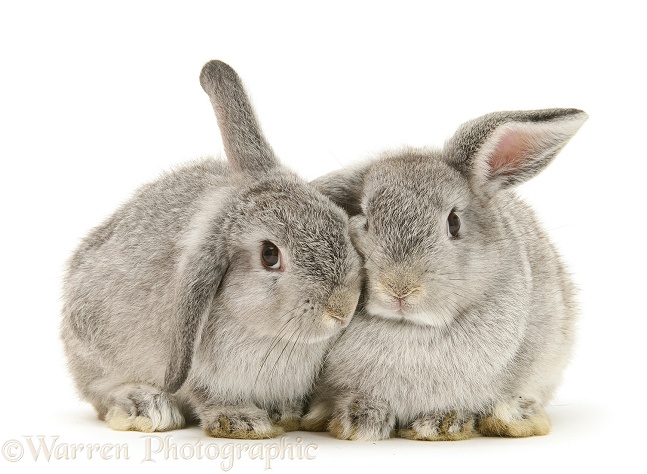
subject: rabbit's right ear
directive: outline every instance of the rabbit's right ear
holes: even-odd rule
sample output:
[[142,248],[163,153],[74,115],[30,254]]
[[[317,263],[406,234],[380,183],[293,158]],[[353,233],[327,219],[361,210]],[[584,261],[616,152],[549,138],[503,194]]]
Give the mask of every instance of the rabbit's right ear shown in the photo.
[[203,67],[200,76],[200,84],[209,97],[217,118],[227,158],[235,171],[259,175],[279,166],[279,162],[264,136],[239,76],[231,67],[222,61],[212,60]]
[[586,121],[588,117],[583,111],[575,109],[546,109],[542,110],[498,112],[485,115],[462,125],[446,145],[446,161],[466,175],[474,188],[490,196],[501,189],[515,186],[533,177],[546,167]]
[[331,200],[345,211],[351,217],[362,213],[362,202],[365,176],[368,169],[368,165],[360,165],[335,171],[315,179],[311,183],[316,189]]
[[[177,288],[175,298],[175,307],[174,320],[171,325],[171,342],[170,359],[167,366],[164,383],[164,389],[170,393],[176,392],[182,385],[188,376],[191,367],[196,344],[210,310],[213,298],[228,268],[228,261],[224,237],[218,234],[200,240],[191,245],[186,254],[180,263]],[[212,224],[212,228],[218,228],[216,224]]]

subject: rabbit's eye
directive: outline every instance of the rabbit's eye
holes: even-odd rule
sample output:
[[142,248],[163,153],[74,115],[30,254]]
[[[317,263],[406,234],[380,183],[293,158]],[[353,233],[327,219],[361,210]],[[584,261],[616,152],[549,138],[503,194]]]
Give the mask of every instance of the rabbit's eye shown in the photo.
[[280,251],[276,245],[269,241],[265,241],[262,245],[261,250],[261,259],[262,263],[265,268],[273,270],[280,269],[281,265],[281,258]]
[[452,211],[449,216],[447,220],[448,231],[450,235],[454,238],[458,237],[459,232],[461,223],[460,219],[456,213]]

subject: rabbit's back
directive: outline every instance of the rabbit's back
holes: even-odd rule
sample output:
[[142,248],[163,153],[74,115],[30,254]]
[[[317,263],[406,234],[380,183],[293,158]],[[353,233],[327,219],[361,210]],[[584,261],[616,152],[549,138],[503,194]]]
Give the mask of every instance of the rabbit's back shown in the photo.
[[[556,246],[536,217],[533,209],[521,199],[504,197],[501,207],[509,213],[509,225],[520,254],[524,258],[519,262],[527,268],[525,270],[513,264],[509,266],[508,284],[514,284],[514,275],[527,274],[524,292],[524,300],[528,310],[527,323],[524,330],[523,341],[516,353],[511,365],[511,371],[514,375],[514,379],[529,381],[526,390],[535,393],[540,403],[544,404],[548,402],[560,380],[564,368],[569,360],[575,339],[576,323],[578,312],[577,291],[570,274]],[[532,387],[532,381],[537,381],[537,387]]]
[[93,230],[82,242],[70,260],[65,280],[62,334],[67,350],[78,356],[80,352],[96,360],[109,372],[115,367],[140,379],[151,376],[150,370],[155,370],[154,378],[162,381],[164,365],[159,363],[168,359],[168,335],[173,298],[172,284],[181,251],[182,235],[190,226],[191,219],[201,207],[203,198],[226,185],[229,173],[226,164],[212,159],[205,159],[167,173],[158,179],[143,186],[105,222]]
[[101,225],[92,230],[77,249],[69,263],[69,272],[73,272],[88,260],[91,254],[99,250],[106,252],[105,245],[111,246],[134,253],[140,251],[147,252],[150,248],[147,244],[158,245],[163,242],[177,243],[176,236],[185,228],[187,223],[199,205],[199,196],[210,189],[215,189],[225,184],[229,175],[229,171],[226,163],[211,159],[203,159],[164,174],[159,178],[140,187],[131,198]]

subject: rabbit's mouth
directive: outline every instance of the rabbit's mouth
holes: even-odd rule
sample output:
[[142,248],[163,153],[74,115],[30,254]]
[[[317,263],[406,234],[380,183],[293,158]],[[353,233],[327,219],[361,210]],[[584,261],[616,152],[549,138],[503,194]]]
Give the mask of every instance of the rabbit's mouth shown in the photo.
[[372,289],[371,293],[368,298],[367,307],[370,311],[377,314],[388,313],[390,318],[407,318],[421,311],[419,306],[424,293],[423,289],[417,284],[407,284],[402,282],[402,280],[398,280],[395,284],[390,281],[386,283],[380,282],[377,287]]
[[413,302],[406,298],[381,298],[378,296],[370,296],[366,304],[366,312],[370,315],[392,320],[397,320],[406,323],[410,323],[425,326],[444,327],[452,321],[453,317],[450,313],[431,311],[419,304]]
[[389,298],[385,301],[377,297],[372,297],[367,300],[366,308],[369,313],[378,316],[390,319],[407,319],[416,313],[415,307],[405,298]]
[[352,318],[352,314],[348,316],[325,310],[323,316],[323,322],[324,326],[328,327],[333,332],[341,329],[347,326]]

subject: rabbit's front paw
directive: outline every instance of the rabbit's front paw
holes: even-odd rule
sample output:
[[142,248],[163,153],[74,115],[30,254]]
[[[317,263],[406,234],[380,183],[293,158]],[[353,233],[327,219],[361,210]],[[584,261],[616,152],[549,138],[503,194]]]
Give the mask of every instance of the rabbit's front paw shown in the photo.
[[272,438],[281,434],[284,432],[283,428],[274,425],[271,420],[267,412],[257,407],[225,406],[212,406],[205,409],[200,414],[201,425],[204,431],[208,436],[224,438],[247,439],[263,439]]
[[319,432],[327,431],[331,416],[332,416],[332,408],[330,402],[318,400],[311,404],[308,411],[301,420],[300,430],[301,429],[306,431]]
[[551,426],[550,419],[544,410],[533,400],[522,397],[517,397],[508,402],[501,402],[496,404],[492,413],[485,416],[480,419],[478,425],[478,431],[485,436],[524,437],[543,435],[548,434]]
[[336,437],[340,439],[344,439],[362,441],[370,441],[386,439],[390,437],[395,426],[395,417],[391,412],[387,404],[379,400],[369,399],[361,397],[356,397],[336,411],[328,427],[329,431]]
[[270,417],[274,424],[282,429],[286,432],[295,431],[299,430],[301,426],[302,411],[300,405],[298,406],[286,407],[280,410],[272,411]]
[[407,428],[401,428],[398,433],[400,437],[414,440],[431,441],[451,441],[468,439],[473,436],[474,419],[472,415],[462,414],[452,411],[453,412],[426,414],[419,417],[409,424]]
[[165,431],[182,428],[185,424],[185,420],[172,396],[152,386],[136,383],[122,385],[111,394],[111,405],[104,418],[109,427],[118,431],[137,431],[146,432]]

